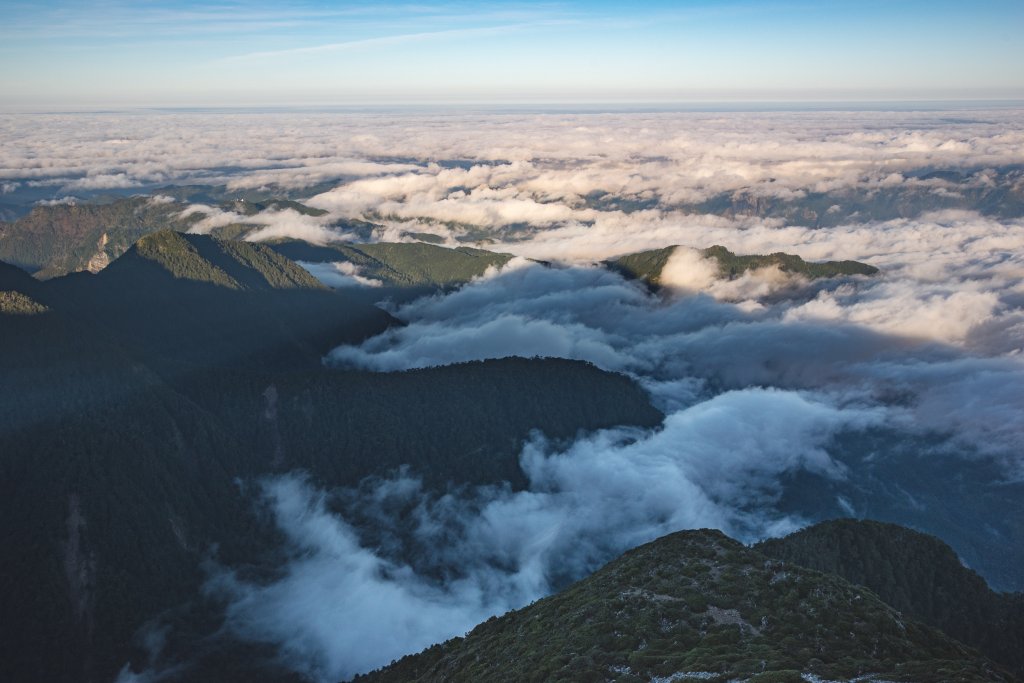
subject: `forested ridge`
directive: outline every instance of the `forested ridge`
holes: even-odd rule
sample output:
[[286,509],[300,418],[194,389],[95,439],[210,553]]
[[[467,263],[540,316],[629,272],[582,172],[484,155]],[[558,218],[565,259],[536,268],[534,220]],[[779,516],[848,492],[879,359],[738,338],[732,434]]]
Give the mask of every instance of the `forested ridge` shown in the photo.
[[908,616],[940,629],[952,637],[977,648],[996,661],[1024,677],[1024,593],[998,593],[990,589],[982,577],[964,565],[949,546],[936,538],[898,525],[871,521],[837,520],[822,523],[780,539],[767,540],[757,545],[756,550],[772,557],[820,571],[838,574],[850,582],[868,587],[888,603]]
[[806,675],[829,680],[898,681],[925,683],[1015,680],[1012,675],[974,651],[934,629],[901,615],[870,591],[836,576],[772,559],[713,530],[676,532],[630,551],[560,593],[481,624],[465,636],[429,648],[355,680],[362,683],[457,681],[637,681],[668,680],[750,681],[760,683],[800,683]]
[[[769,254],[739,255],[718,244],[698,251],[701,256],[715,263],[720,279],[733,279],[749,271],[772,267],[778,268],[782,272],[805,277],[809,279],[830,278],[857,275],[870,276],[879,273],[878,269],[867,264],[851,260],[818,262],[809,262],[797,255],[780,252]],[[652,286],[657,287],[662,285],[662,272],[671,257],[680,246],[671,246],[660,249],[633,253],[606,262],[607,266],[627,277],[643,281]]]

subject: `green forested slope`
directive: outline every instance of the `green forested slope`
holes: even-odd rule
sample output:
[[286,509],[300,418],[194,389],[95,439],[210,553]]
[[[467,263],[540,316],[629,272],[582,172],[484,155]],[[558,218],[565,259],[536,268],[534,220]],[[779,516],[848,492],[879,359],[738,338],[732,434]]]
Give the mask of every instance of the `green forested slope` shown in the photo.
[[182,204],[153,202],[150,197],[130,197],[108,202],[86,202],[37,206],[27,215],[9,223],[0,223],[0,260],[20,266],[42,278],[54,277],[87,268],[91,259],[101,253],[112,261],[143,235],[162,229],[185,230],[201,216],[181,217]]
[[[281,289],[294,288],[323,289],[322,285],[306,271],[291,261],[261,244],[225,240],[203,235],[192,235],[169,231],[159,231],[143,237],[111,266],[111,273],[134,267],[136,277],[152,276],[153,266],[174,278],[218,285],[232,289]],[[102,277],[111,277],[109,272]]]
[[[98,200],[36,205],[28,214],[9,222],[0,221],[0,260],[16,264],[44,279],[84,270],[98,270],[127,251],[131,245],[144,236],[162,230],[187,231],[205,216],[201,211],[185,213],[189,206],[187,199],[206,202],[222,210],[239,214],[243,221],[211,229],[217,236],[230,239],[241,238],[260,226],[243,220],[261,212],[289,210],[308,216],[320,216],[326,213],[287,199],[234,200],[222,201],[223,192],[214,191],[215,197],[199,191],[190,192],[188,188],[164,188],[159,199],[147,196],[104,198]],[[169,194],[181,200],[171,202]]]
[[362,276],[377,280],[389,286],[406,287],[443,287],[466,282],[483,274],[490,267],[501,266],[511,260],[512,255],[465,247],[448,248],[422,242],[396,243],[341,244],[318,246],[295,240],[283,240],[269,245],[275,250],[293,260],[316,262],[348,262],[358,267]]
[[950,547],[937,538],[896,525],[863,520],[837,520],[822,523],[783,538],[764,541],[756,549],[772,557],[816,570],[838,574],[850,582],[868,587],[888,603],[908,616],[938,628],[958,640],[977,647],[990,657],[1024,676],[1024,594],[1002,594],[994,592],[978,574],[963,565]]
[[937,631],[900,615],[868,590],[851,584],[841,578],[773,560],[713,530],[677,532],[631,551],[561,593],[480,625],[467,635],[430,648],[356,680],[365,683],[430,681],[557,681],[745,680],[755,682],[798,683],[804,673],[830,680],[874,680],[930,682],[1011,680],[1011,676],[973,651]]
[[[734,278],[748,271],[774,266],[785,272],[800,275],[812,279],[854,275],[873,275],[878,273],[878,268],[855,261],[808,262],[796,255],[779,252],[766,255],[737,255],[718,244],[700,251],[703,257],[717,262],[719,277],[726,279]],[[631,254],[607,262],[608,266],[628,277],[641,280],[655,287],[661,284],[661,273],[669,259],[678,247],[670,247]]]

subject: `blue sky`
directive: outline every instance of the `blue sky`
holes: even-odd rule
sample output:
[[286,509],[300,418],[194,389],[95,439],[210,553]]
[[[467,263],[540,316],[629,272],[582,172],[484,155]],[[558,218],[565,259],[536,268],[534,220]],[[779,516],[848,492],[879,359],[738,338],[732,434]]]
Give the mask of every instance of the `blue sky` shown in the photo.
[[1024,97],[1024,1],[980,0],[973,2],[890,0],[752,1],[447,3],[306,3],[84,2],[0,0],[0,105],[33,107],[163,105],[173,106],[362,104],[366,103],[665,102],[699,100],[1003,99]]

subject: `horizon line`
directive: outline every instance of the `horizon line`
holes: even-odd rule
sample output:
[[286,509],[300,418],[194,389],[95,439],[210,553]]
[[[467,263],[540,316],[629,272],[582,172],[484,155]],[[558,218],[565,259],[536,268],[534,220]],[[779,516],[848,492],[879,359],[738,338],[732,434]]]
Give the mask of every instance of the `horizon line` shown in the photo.
[[1024,107],[1024,96],[1012,97],[943,97],[787,98],[690,98],[670,100],[648,99],[550,99],[410,100],[406,101],[374,100],[343,102],[255,103],[135,104],[0,105],[0,114],[76,114],[167,112],[210,112],[245,111],[249,112],[355,110],[365,109],[392,110],[522,109],[527,110],[596,108],[662,110],[715,107],[732,108],[801,106],[805,107],[836,108],[846,105],[858,108],[874,105],[939,108],[943,105],[961,107],[973,105],[1002,108]]

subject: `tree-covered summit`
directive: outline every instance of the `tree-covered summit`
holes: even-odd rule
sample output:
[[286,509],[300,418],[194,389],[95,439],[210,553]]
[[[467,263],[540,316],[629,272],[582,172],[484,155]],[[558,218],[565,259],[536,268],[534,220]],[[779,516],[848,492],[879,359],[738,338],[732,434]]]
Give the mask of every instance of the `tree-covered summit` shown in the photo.
[[628,552],[561,593],[481,624],[467,635],[430,648],[356,680],[362,683],[449,681],[670,681],[689,680],[799,683],[812,680],[913,681],[920,683],[947,681],[1011,681],[1013,677],[977,653],[936,630],[903,616],[869,590],[840,578],[769,558],[712,529],[676,532]]
[[952,637],[977,648],[994,660],[1024,676],[1024,594],[997,593],[974,571],[963,564],[951,547],[936,537],[894,524],[863,520],[844,519],[823,522],[783,538],[764,541],[755,548],[768,556],[820,571],[834,573],[853,583],[868,587],[888,603],[908,616],[940,629]]
[[[776,267],[782,272],[815,279],[857,275],[872,276],[880,272],[873,266],[853,260],[817,262],[809,262],[797,255],[780,252],[763,255],[737,255],[719,244],[698,251],[702,257],[716,262],[720,279],[733,279],[749,271],[772,267]],[[659,249],[639,252],[608,261],[608,266],[628,277],[639,280],[656,287],[662,285],[662,273],[669,260],[680,247],[675,245]]]
[[303,288],[320,290],[324,286],[301,267],[262,244],[218,239],[210,236],[187,234],[165,230],[143,236],[112,268],[139,267],[138,259],[156,265],[175,278],[218,285],[226,288],[247,290]]

